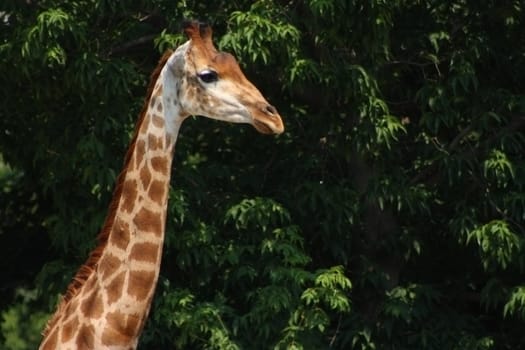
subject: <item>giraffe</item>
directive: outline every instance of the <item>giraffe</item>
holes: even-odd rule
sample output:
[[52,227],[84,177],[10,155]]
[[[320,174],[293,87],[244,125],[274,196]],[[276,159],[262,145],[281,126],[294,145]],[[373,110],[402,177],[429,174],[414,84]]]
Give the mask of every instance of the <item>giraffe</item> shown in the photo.
[[246,78],[232,54],[217,51],[212,42],[212,30],[208,25],[194,21],[184,23],[183,28],[188,40],[174,51],[168,51],[163,55],[151,76],[147,96],[125,158],[123,169],[118,178],[105,222],[98,237],[98,244],[77,272],[45,328],[39,350],[62,349],[135,349],[150,308],[159,273],[164,237],[169,185],[174,148],[181,123],[190,115],[199,115],[228,122],[252,124],[259,133],[270,134],[283,133],[284,125],[276,109],[268,103],[256,87]]

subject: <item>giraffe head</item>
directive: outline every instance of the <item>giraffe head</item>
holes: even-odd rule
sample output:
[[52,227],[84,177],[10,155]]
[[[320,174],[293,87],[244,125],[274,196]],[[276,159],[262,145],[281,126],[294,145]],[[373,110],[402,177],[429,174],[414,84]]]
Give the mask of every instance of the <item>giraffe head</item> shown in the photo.
[[253,125],[259,132],[267,134],[278,134],[283,132],[284,128],[282,120],[275,107],[269,104],[256,87],[245,77],[236,60],[231,54],[220,52],[214,47],[212,40],[212,30],[208,25],[193,21],[184,23],[184,30],[189,40],[175,51],[167,62],[170,71],[180,83],[176,88],[179,105],[179,113],[184,116],[193,115],[199,115],[234,123],[247,123]]

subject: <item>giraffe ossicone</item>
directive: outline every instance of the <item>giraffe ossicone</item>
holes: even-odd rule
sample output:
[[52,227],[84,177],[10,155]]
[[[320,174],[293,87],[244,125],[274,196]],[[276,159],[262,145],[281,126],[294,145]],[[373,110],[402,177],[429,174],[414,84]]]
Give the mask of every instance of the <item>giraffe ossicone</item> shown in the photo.
[[268,103],[256,87],[245,77],[233,56],[217,50],[213,45],[211,27],[191,20],[183,25],[189,40],[175,50],[164,54],[152,75],[145,102],[124,161],[123,169],[118,178],[105,222],[98,238],[98,244],[78,271],[44,330],[40,350],[61,349],[135,349],[150,308],[159,273],[165,230],[166,213],[174,147],[181,124],[189,115],[199,115],[228,122],[252,124],[262,134],[281,134],[285,127],[276,109]]

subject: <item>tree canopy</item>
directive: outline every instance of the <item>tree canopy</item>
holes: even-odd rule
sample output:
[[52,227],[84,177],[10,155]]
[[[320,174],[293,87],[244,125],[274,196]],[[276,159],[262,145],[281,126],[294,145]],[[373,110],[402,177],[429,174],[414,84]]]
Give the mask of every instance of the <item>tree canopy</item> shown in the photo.
[[0,348],[35,349],[41,329],[77,268],[84,262],[100,229],[137,115],[142,105],[149,75],[162,52],[186,41],[178,26],[183,18],[197,18],[213,24],[216,46],[235,55],[250,78],[284,117],[286,132],[278,137],[264,137],[248,126],[229,125],[198,117],[184,122],[175,154],[162,270],[153,305],[139,349],[205,348],[210,349],[513,349],[525,347],[525,35],[525,9],[522,1],[424,0],[186,1],[6,0],[0,6],[0,248],[3,282],[0,288]]

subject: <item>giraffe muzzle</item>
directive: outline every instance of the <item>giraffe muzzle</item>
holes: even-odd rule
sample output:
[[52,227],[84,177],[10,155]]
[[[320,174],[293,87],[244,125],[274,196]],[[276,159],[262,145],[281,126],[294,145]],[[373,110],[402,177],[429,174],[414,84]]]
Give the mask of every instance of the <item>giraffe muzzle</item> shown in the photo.
[[258,106],[257,111],[259,113],[254,113],[253,120],[253,124],[257,131],[264,134],[281,134],[284,130],[284,125],[280,116],[276,108],[269,104],[265,103]]

